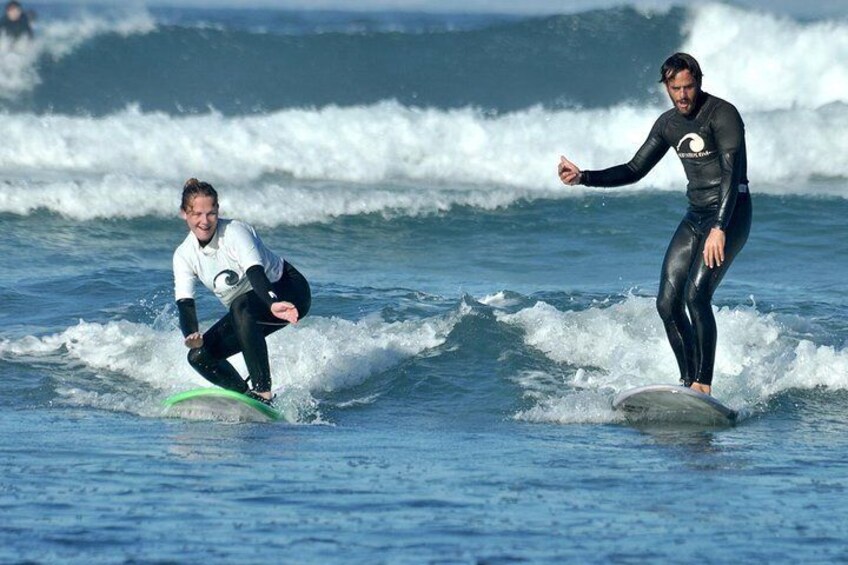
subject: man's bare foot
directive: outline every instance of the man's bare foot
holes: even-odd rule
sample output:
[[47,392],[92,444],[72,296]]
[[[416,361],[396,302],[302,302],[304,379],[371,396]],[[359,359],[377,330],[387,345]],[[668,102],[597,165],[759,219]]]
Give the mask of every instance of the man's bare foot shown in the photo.
[[712,394],[711,393],[711,386],[695,382],[693,382],[690,386],[691,389],[698,392],[708,395]]

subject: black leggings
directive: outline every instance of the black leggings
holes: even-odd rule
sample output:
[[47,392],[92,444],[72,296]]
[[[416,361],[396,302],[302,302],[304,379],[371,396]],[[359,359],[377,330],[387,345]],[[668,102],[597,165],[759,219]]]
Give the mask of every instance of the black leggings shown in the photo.
[[721,266],[710,269],[704,261],[703,250],[706,239],[715,222],[715,212],[690,210],[682,220],[668,247],[663,264],[657,302],[657,308],[678,363],[681,379],[687,386],[693,382],[710,385],[712,381],[717,335],[715,319],[712,311],[711,302],[714,293],[735,257],[745,244],[750,231],[752,212],[750,196],[747,192],[738,195],[733,215],[726,231],[725,259]]
[[[251,290],[233,300],[229,313],[203,334],[203,347],[189,351],[188,360],[192,367],[213,384],[242,393],[248,391],[248,384],[226,359],[239,352],[243,354],[253,388],[257,392],[268,392],[271,388],[271,374],[265,337],[289,324],[275,317],[266,304]],[[300,318],[306,317],[311,305],[311,292],[308,282],[293,266],[286,262],[283,276],[271,286],[281,301],[289,301],[297,307]]]

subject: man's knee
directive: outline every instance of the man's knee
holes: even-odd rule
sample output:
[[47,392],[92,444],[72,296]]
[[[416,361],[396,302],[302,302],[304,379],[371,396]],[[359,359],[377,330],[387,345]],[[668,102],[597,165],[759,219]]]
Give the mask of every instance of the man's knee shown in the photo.
[[685,297],[687,309],[692,313],[696,314],[700,312],[705,308],[711,308],[711,297],[707,290],[694,284],[688,286]]
[[656,308],[660,318],[664,321],[669,321],[675,318],[676,310],[679,310],[682,306],[676,297],[668,293],[660,292],[657,297],[656,304]]

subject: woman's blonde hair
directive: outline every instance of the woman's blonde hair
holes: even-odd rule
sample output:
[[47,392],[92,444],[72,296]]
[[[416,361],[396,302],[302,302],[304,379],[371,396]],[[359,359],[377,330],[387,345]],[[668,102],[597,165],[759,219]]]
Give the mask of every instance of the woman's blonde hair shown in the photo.
[[184,184],[181,203],[181,209],[187,213],[194,198],[198,196],[207,196],[213,198],[213,206],[218,207],[218,195],[216,190],[209,183],[201,181],[195,178],[189,178]]

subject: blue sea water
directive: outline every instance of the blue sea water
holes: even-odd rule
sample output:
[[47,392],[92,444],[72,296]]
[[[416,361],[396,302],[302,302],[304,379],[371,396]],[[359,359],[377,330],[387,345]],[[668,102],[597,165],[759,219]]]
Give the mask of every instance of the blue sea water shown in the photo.
[[[29,45],[3,46],[0,62],[0,228],[3,234],[0,282],[0,562],[324,562],[447,563],[848,562],[848,303],[845,280],[848,275],[848,14],[809,17],[710,3],[657,10],[626,6],[550,16],[170,8],[87,10],[62,5],[38,4],[37,40]],[[591,169],[627,161],[667,102],[656,84],[658,63],[677,48],[693,52],[705,69],[705,89],[737,104],[746,122],[754,219],[751,237],[714,299],[719,335],[714,395],[743,414],[740,424],[729,429],[634,428],[610,408],[615,393],[636,385],[676,381],[676,365],[653,306],[662,254],[686,206],[682,168],[671,155],[636,186],[613,190],[565,188],[555,176],[560,153]],[[164,397],[205,383],[187,365],[172,297],[171,254],[187,230],[177,213],[181,183],[191,175],[212,182],[222,195],[222,215],[252,222],[268,245],[300,268],[313,285],[313,309],[301,325],[272,334],[268,341],[283,424],[230,423],[212,412],[190,421],[163,412]],[[203,325],[209,327],[225,310],[207,293],[197,303]]]

